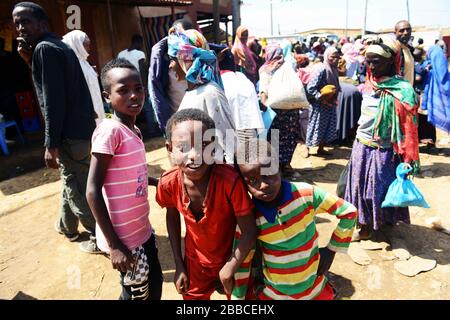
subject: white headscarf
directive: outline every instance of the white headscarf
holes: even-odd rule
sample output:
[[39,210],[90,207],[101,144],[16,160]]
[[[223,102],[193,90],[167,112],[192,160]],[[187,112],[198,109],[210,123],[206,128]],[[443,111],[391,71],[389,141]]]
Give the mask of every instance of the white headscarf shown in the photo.
[[70,32],[63,36],[63,42],[70,46],[75,53],[79,60],[87,60],[89,54],[86,50],[83,44],[87,37],[86,33],[80,30],[74,30]]
[[88,62],[87,59],[89,55],[85,48],[83,44],[87,37],[86,33],[82,31],[78,30],[74,30],[64,35],[62,41],[70,47],[74,52],[79,60],[82,70],[89,88],[95,112],[97,113],[98,118],[95,120],[98,125],[105,117],[103,102],[101,95],[100,87],[98,81],[98,76],[96,72]]

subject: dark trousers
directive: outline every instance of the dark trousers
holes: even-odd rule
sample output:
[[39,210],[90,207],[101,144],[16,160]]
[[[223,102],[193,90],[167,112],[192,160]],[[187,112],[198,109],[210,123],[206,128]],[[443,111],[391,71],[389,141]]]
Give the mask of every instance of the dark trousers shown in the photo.
[[123,278],[126,274],[121,272],[122,293],[118,300],[143,300],[147,301],[152,300],[161,300],[163,278],[161,266],[158,257],[158,250],[156,246],[156,241],[155,236],[153,233],[149,240],[143,244],[144,249],[149,266],[149,275],[147,281],[141,284],[137,285],[125,286],[123,283]]

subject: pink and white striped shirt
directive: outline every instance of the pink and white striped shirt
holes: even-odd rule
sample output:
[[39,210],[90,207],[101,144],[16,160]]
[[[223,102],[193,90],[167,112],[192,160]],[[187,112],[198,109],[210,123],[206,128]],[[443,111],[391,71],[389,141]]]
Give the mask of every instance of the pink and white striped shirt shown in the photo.
[[[123,244],[131,250],[146,242],[152,234],[152,228],[149,220],[148,183],[147,167],[144,144],[140,138],[126,126],[118,121],[111,119],[104,119],[94,131],[92,139],[92,153],[97,153],[113,155],[109,165],[102,190],[103,195],[114,230]],[[109,252],[106,240],[98,225],[96,229],[97,245],[102,251]]]

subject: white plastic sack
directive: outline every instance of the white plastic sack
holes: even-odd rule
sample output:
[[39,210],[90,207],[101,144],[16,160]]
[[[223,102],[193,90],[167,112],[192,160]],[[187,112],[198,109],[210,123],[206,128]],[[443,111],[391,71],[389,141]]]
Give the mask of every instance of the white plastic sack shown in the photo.
[[268,99],[267,103],[271,108],[287,110],[294,109],[305,109],[309,107],[309,103],[307,99],[304,87],[301,81],[296,73],[288,63],[284,63],[273,75],[268,88]]

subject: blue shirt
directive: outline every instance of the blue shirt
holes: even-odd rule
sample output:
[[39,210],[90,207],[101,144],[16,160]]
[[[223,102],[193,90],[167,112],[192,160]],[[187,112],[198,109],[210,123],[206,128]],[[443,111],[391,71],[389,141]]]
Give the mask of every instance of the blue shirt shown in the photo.
[[274,223],[278,213],[279,213],[278,207],[282,205],[287,202],[291,201],[293,198],[290,182],[282,180],[281,191],[280,189],[281,194],[281,198],[276,206],[268,206],[267,202],[262,201],[257,199],[253,197],[253,202],[258,211],[262,213],[269,223]]

